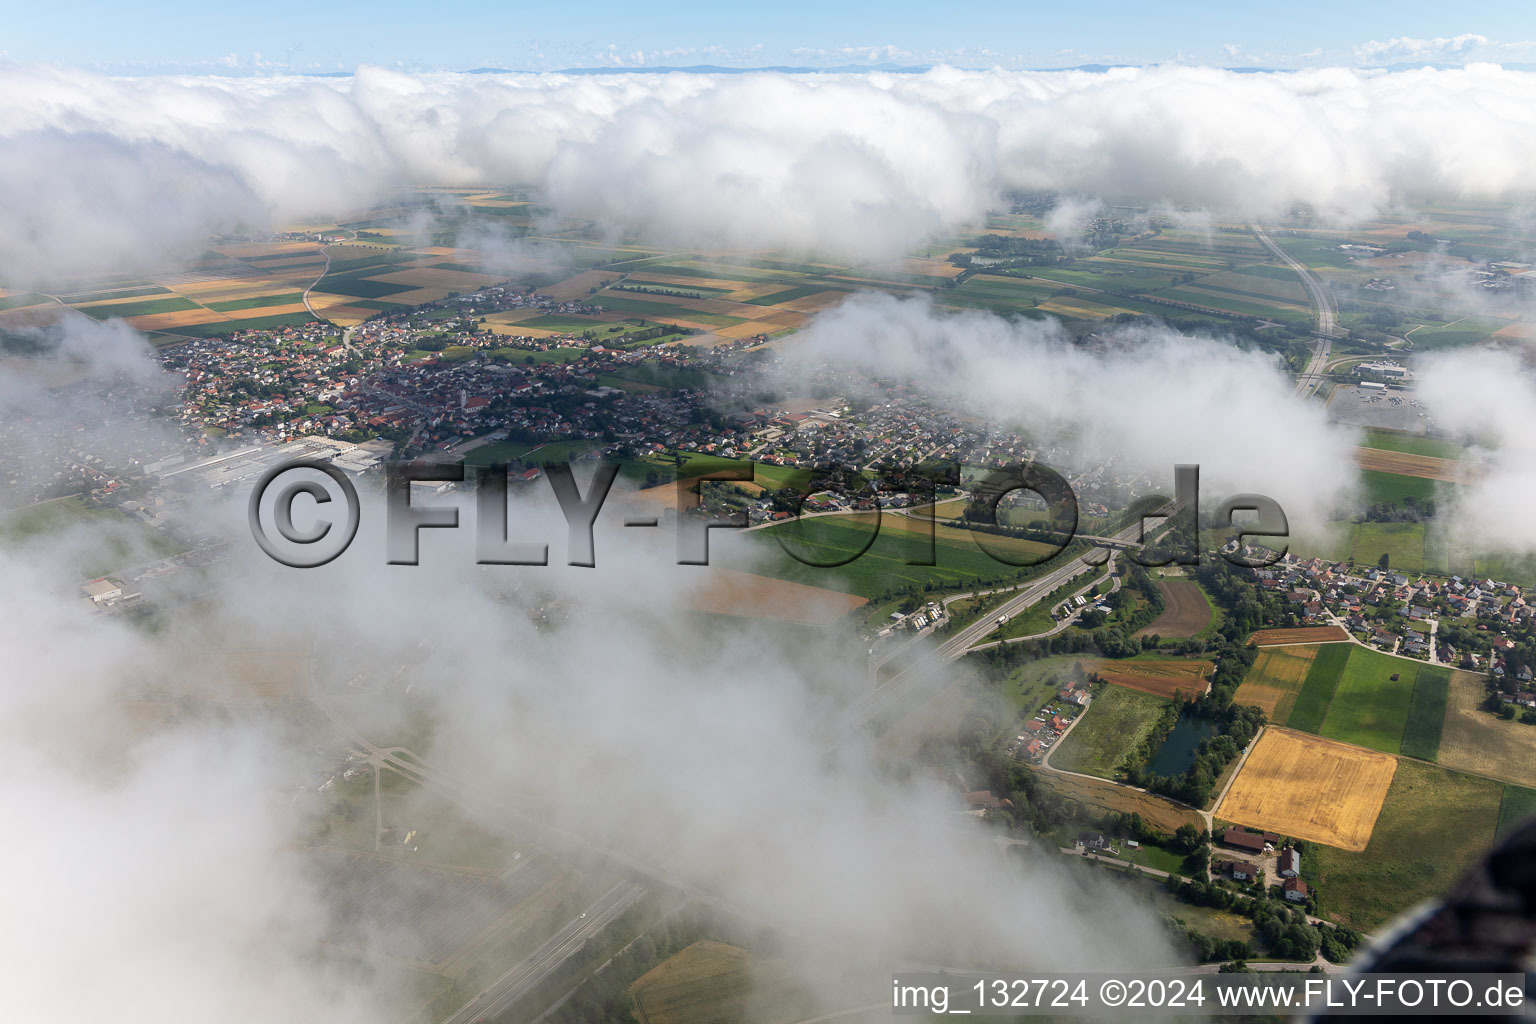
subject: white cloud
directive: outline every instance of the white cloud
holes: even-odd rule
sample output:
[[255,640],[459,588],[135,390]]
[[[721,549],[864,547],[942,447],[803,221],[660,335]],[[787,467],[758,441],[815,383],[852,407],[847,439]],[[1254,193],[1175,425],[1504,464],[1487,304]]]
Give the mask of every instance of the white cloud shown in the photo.
[[1475,51],[1488,45],[1488,38],[1478,34],[1467,33],[1451,37],[1439,37],[1424,39],[1403,36],[1384,41],[1369,41],[1353,48],[1357,61],[1363,64],[1373,65],[1423,61],[1430,63],[1459,62]]
[[1049,188],[1083,195],[1203,208],[1219,216],[1272,215],[1301,200],[1336,220],[1366,217],[1403,195],[1501,196],[1525,187],[1536,158],[1536,75],[1483,65],[1442,72],[1366,73],[1340,69],[1250,75],[1184,65],[1084,73],[935,70],[920,75],[416,75],[365,66],[353,78],[108,78],[51,67],[4,65],[0,67],[0,172],[9,193],[35,196],[25,209],[7,208],[0,238],[0,279],[118,266],[138,245],[143,264],[197,249],[198,234],[242,221],[258,225],[360,210],[399,185],[515,183],[536,186],[560,212],[691,247],[738,246],[821,251],[853,258],[884,256],[976,224],[1004,188]]
[[1009,319],[981,312],[946,313],[924,300],[868,294],[853,297],[818,317],[797,341],[797,351],[873,376],[910,380],[937,391],[953,404],[1003,423],[1018,423],[1035,439],[1059,441],[1100,458],[1113,457],[1171,483],[1175,463],[1199,464],[1208,508],[1223,495],[1258,492],[1276,499],[1287,512],[1294,532],[1320,536],[1337,509],[1348,504],[1357,478],[1352,460],[1355,432],[1329,424],[1323,407],[1296,396],[1293,384],[1268,355],[1241,351],[1217,340],[1185,338],[1163,327],[1111,331],[1108,352],[1078,347],[1056,321]]

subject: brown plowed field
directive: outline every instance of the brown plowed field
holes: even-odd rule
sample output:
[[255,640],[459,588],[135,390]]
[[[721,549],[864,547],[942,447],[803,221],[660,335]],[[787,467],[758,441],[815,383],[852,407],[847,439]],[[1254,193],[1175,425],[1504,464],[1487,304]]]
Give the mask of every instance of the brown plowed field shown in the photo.
[[1211,621],[1211,607],[1196,582],[1185,579],[1157,580],[1156,585],[1163,595],[1165,607],[1161,614],[1146,627],[1135,634],[1136,638],[1151,634],[1166,638],[1188,638],[1197,636]]
[[1085,672],[1095,673],[1111,684],[1170,699],[1177,694],[1190,698],[1206,693],[1209,688],[1209,677],[1215,666],[1211,661],[1162,659],[1156,660],[1131,660],[1087,659],[1079,662]]
[[1377,449],[1360,447],[1355,450],[1355,463],[1362,469],[1449,482],[1464,482],[1468,476],[1468,467],[1456,460]]

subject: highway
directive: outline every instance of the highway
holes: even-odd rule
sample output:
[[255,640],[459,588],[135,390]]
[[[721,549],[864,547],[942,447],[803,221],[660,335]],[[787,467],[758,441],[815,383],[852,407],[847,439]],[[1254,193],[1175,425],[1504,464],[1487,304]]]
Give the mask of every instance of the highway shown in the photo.
[[533,952],[490,983],[482,992],[444,1020],[443,1024],[473,1024],[480,1021],[491,1021],[507,1011],[585,946],[586,942],[635,904],[646,891],[644,885],[625,880],[613,886],[578,917],[564,926]]
[[[998,616],[1012,617],[1030,608],[1065,582],[1091,568],[1079,557],[1032,582],[1004,603],[956,632],[941,643],[918,655],[912,664],[883,683],[878,683],[872,691],[844,711],[828,736],[829,745],[835,747],[849,738],[895,701],[909,697],[930,677],[929,669],[937,663],[952,661],[962,656],[979,643],[996,627]],[[1121,546],[1134,546],[1142,540],[1142,522],[1138,520],[1105,539]],[[1180,508],[1175,501],[1159,509],[1156,515],[1173,516]]]
[[1331,297],[1325,285],[1309,268],[1294,258],[1270,238],[1258,222],[1254,221],[1248,226],[1262,245],[1283,262],[1300,277],[1316,310],[1316,332],[1318,336],[1311,358],[1297,381],[1297,393],[1303,397],[1309,397],[1316,393],[1324,381],[1323,372],[1331,352],[1331,343],[1336,334],[1336,314]]
[[[377,768],[387,767],[420,784],[435,788],[457,804],[480,811],[481,820],[499,820],[505,829],[549,850],[594,855],[625,878],[521,961],[513,965],[446,1019],[442,1024],[466,1024],[492,1020],[507,1011],[645,894],[650,884],[658,884],[747,920],[752,917],[715,894],[701,889],[659,864],[666,852],[650,858],[599,846],[576,834],[548,824],[463,780],[432,766],[405,747],[382,748],[370,742],[313,690],[311,698],[342,734]],[[915,662],[848,707],[826,738],[829,750],[844,742],[893,702],[912,695],[931,675],[924,669],[959,658],[991,632],[999,615],[1013,616],[1026,610],[1090,567],[1079,557],[1024,586],[1006,602],[917,657]],[[1140,519],[1104,540],[1123,546],[1136,544],[1142,537]],[[1179,506],[1173,502],[1159,510],[1159,515],[1174,515]]]

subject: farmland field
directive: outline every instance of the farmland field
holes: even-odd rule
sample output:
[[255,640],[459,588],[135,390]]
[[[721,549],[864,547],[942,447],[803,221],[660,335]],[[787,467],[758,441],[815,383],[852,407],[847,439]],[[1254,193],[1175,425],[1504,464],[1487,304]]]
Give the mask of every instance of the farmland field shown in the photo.
[[692,610],[737,617],[795,622],[808,625],[819,625],[834,621],[865,604],[867,599],[849,594],[711,565],[706,573],[682,598],[684,605]]
[[1506,784],[1502,793],[1497,831],[1501,836],[1536,815],[1536,789]]
[[[1418,474],[1405,474],[1394,469],[1384,471],[1369,465],[1361,466],[1359,472],[1363,500],[1368,503],[1383,502],[1405,505],[1410,497],[1415,502],[1433,501],[1444,492],[1447,485],[1445,481],[1425,475],[1431,472],[1446,474],[1466,471],[1467,467],[1460,463],[1449,463],[1447,468],[1433,469],[1419,457],[1394,455],[1389,452],[1370,460],[1379,465],[1389,460],[1406,459],[1419,460],[1415,467],[1422,471]],[[1372,525],[1395,526],[1408,524],[1385,524],[1361,523],[1360,526]],[[1357,466],[1361,462],[1360,450],[1356,449]]]
[[1437,760],[1446,767],[1489,776],[1524,786],[1536,787],[1536,727],[1513,721],[1507,721],[1479,709],[1485,694],[1483,678],[1473,673],[1456,671],[1451,673],[1444,723]]
[[1137,814],[1158,829],[1171,833],[1184,824],[1192,824],[1199,828],[1205,827],[1199,813],[1154,794],[1142,792],[1109,782],[1046,771],[1036,771],[1037,777],[1052,789],[1070,798],[1103,810]]
[[1277,725],[1286,724],[1297,695],[1300,691],[1319,648],[1315,646],[1273,647],[1260,652],[1248,674],[1234,695],[1234,703],[1257,706],[1263,709],[1271,722]]
[[1364,432],[1362,447],[1433,457],[1444,460],[1461,459],[1466,453],[1467,449],[1455,442],[1386,430],[1371,429]]
[[1164,698],[1116,686],[1108,686],[1094,699],[1079,721],[1050,755],[1051,767],[1111,779],[1115,777],[1115,769],[1152,729],[1165,702]]
[[1401,760],[1367,845],[1359,852],[1319,847],[1313,849],[1310,868],[1303,866],[1319,888],[1322,914],[1361,929],[1374,929],[1426,899],[1445,893],[1460,875],[1491,845],[1500,816],[1504,787],[1498,783],[1416,761]]
[[1423,455],[1403,453],[1362,447],[1355,450],[1355,462],[1362,470],[1437,481],[1456,482],[1463,480],[1466,467],[1458,461]]
[[1163,596],[1166,607],[1148,626],[1136,633],[1136,637],[1153,634],[1167,638],[1188,638],[1197,636],[1211,621],[1211,606],[1197,583],[1187,579],[1168,579],[1155,581]]
[[1419,668],[1401,744],[1401,754],[1432,761],[1437,759],[1446,711],[1451,670],[1441,666],[1425,665]]
[[1122,687],[1163,698],[1185,697],[1190,698],[1203,694],[1209,689],[1208,679],[1215,666],[1210,661],[1136,658],[1132,659],[1102,659],[1086,660],[1082,663],[1085,671],[1097,674],[1116,687]]
[[1319,648],[1303,684],[1294,701],[1287,723],[1290,727],[1310,732],[1319,730],[1327,714],[1340,678],[1350,654],[1350,645],[1330,644]]
[[123,318],[195,310],[201,308],[195,303],[178,295],[167,298],[147,299],[139,301],[110,302],[104,304],[81,306],[80,311],[96,319]]
[[[1361,522],[1350,526],[1350,554],[1359,565],[1376,565],[1383,554],[1387,555],[1391,569],[1407,572],[1419,572],[1426,568],[1424,545],[1425,530],[1423,522],[1393,523]],[[1386,500],[1385,496],[1377,495],[1372,500]]]
[[1410,660],[1388,656],[1357,645],[1351,645],[1348,658],[1323,722],[1317,731],[1331,738],[1392,754],[1399,753],[1408,718],[1420,664]]
[[739,1019],[750,984],[748,965],[750,955],[745,949],[706,939],[688,946],[634,981],[629,989],[641,1018],[651,1024],[703,1024],[714,1021]]
[[1365,850],[1398,764],[1394,757],[1272,726],[1261,736],[1215,813],[1218,818],[1348,850]]
[[1349,640],[1348,634],[1341,626],[1321,626],[1278,629],[1260,629],[1250,636],[1249,642],[1260,647],[1287,644],[1317,644]]
[[[752,531],[743,542],[751,544],[755,571],[816,586],[840,589],[874,599],[887,591],[930,584],[952,588],[972,584],[1017,580],[1062,563],[1055,559],[1034,569],[1023,570],[994,560],[968,539],[954,540],[941,537],[935,540],[934,565],[912,565],[929,557],[927,538],[903,531],[882,529],[866,552],[857,554],[869,541],[869,527],[845,520],[849,517],[833,516],[801,520]],[[852,558],[844,564],[832,568],[806,564],[806,559],[824,564]]]

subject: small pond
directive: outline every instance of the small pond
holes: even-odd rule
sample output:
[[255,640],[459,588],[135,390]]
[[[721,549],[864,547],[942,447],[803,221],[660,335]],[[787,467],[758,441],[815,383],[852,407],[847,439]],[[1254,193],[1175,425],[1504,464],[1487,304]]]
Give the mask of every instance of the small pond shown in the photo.
[[1196,751],[1202,741],[1216,732],[1216,723],[1210,719],[1184,713],[1179,719],[1173,730],[1152,757],[1147,767],[1151,773],[1162,776],[1174,776],[1182,773],[1193,764]]

